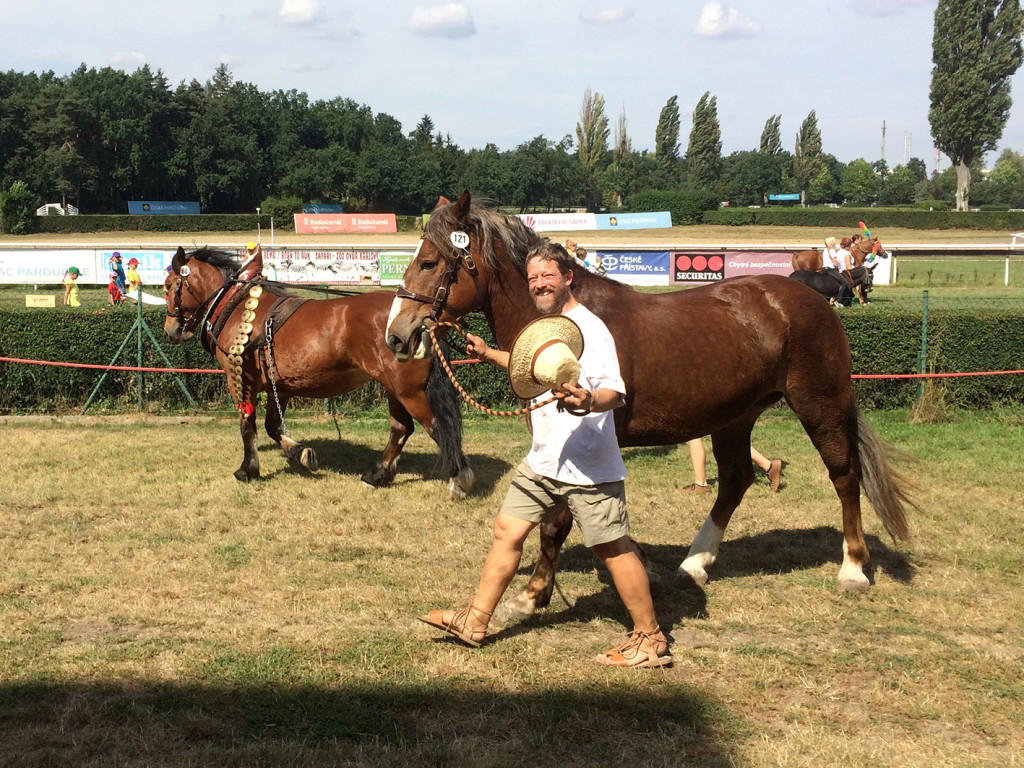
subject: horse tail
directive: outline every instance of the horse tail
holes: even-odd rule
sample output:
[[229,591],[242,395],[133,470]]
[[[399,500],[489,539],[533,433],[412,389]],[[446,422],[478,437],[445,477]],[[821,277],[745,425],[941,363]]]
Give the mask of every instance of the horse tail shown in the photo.
[[[439,448],[438,460],[446,478],[454,477],[469,466],[462,449],[462,424],[461,401],[452,383],[437,359],[433,357],[426,387],[426,395],[434,420],[434,438]],[[449,347],[445,340],[439,338],[440,351],[447,359],[449,355]]]
[[864,417],[852,406],[849,424],[854,435],[862,472],[861,484],[867,497],[887,531],[894,540],[908,541],[911,537],[909,527],[904,510],[905,504],[918,509],[908,492],[914,487],[909,480],[891,468],[888,459],[891,454],[903,454],[882,441]]

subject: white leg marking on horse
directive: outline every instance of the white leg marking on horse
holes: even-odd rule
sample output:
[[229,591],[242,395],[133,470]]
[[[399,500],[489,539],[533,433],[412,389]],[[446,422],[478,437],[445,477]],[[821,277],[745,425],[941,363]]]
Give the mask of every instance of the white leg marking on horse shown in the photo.
[[459,472],[457,476],[450,479],[448,485],[448,498],[452,500],[458,500],[465,499],[475,482],[475,475],[472,469],[467,467]]
[[847,544],[844,539],[843,546],[844,559],[837,580],[836,586],[839,591],[863,591],[869,589],[870,583],[864,572],[861,565],[855,562],[849,557]]
[[724,533],[724,529],[719,528],[709,514],[693,542],[687,556],[679,567],[677,575],[687,574],[700,586],[706,585],[708,578],[706,568],[715,562]]

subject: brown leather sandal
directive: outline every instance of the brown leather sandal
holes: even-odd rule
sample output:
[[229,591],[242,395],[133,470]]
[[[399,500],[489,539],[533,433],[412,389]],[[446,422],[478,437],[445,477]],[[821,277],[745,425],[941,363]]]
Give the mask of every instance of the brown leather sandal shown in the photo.
[[604,652],[596,657],[598,663],[608,666],[631,668],[660,667],[666,667],[671,665],[673,661],[667,642],[659,627],[652,632],[648,633],[635,630],[627,635],[627,640],[614,648]]
[[486,630],[468,630],[467,625],[471,610],[489,620],[492,615],[470,604],[469,607],[455,613],[448,622],[443,617],[445,611],[439,609],[431,610],[427,615],[418,617],[419,620],[442,631],[469,646],[475,648],[479,647],[486,637]]

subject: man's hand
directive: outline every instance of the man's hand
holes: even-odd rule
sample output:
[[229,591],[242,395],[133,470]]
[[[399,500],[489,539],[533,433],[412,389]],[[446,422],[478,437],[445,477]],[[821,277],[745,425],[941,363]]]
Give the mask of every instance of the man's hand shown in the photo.
[[588,390],[577,385],[567,383],[556,389],[555,395],[561,395],[562,404],[570,409],[586,412],[592,411],[594,405],[592,393]]
[[482,338],[470,333],[466,333],[466,350],[467,354],[473,356],[483,362],[487,362],[502,368],[508,369],[509,352],[490,348]]

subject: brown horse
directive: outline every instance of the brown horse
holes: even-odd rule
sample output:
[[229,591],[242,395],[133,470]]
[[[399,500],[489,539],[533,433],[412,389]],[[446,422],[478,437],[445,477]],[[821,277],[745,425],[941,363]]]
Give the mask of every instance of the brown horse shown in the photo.
[[382,344],[393,292],[379,291],[326,300],[309,300],[290,295],[279,285],[261,280],[262,259],[259,250],[244,267],[238,254],[201,248],[188,254],[179,246],[164,285],[167,293],[165,332],[172,342],[183,342],[197,335],[228,375],[228,388],[240,411],[244,458],[234,477],[241,482],[260,477],[256,422],[256,405],[259,392],[267,392],[266,431],[292,461],[313,472],[319,467],[315,451],[288,437],[283,416],[292,397],[326,398],[350,391],[373,379],[387,390],[391,436],[378,464],[363,474],[362,480],[374,488],[391,484],[402,448],[414,429],[415,418],[440,447],[440,460],[451,497],[464,497],[474,479],[462,449],[460,401],[440,367],[425,361],[401,366]]
[[[851,244],[849,250],[851,254],[853,266],[851,270],[843,272],[851,287],[856,289],[862,305],[868,303],[866,295],[873,287],[873,269],[876,264],[875,258],[888,258],[889,254],[882,245],[876,235]],[[792,264],[793,272],[806,271],[821,273],[823,268],[822,252],[818,250],[805,250],[793,253]],[[807,279],[800,277],[800,281],[807,283]]]
[[[823,459],[842,505],[844,544],[837,584],[840,589],[866,589],[870,583],[863,569],[869,557],[861,526],[860,489],[864,490],[892,538],[908,538],[902,483],[888,466],[885,447],[856,408],[851,387],[851,354],[837,315],[808,288],[785,277],[769,275],[728,279],[712,285],[672,293],[648,294],[577,268],[572,279],[576,297],[605,321],[615,340],[627,393],[626,404],[614,412],[620,446],[669,445],[710,434],[719,470],[719,496],[678,571],[704,585],[729,521],[754,477],[750,454],[750,433],[760,413],[783,397],[797,415]],[[450,321],[478,309],[484,313],[500,347],[507,350],[520,329],[538,314],[530,297],[525,276],[525,255],[541,239],[518,220],[472,203],[467,191],[453,204],[442,198],[429,220],[420,248],[408,268],[393,305],[386,343],[401,361],[424,354],[424,326],[435,320]],[[542,556],[525,590],[511,605],[524,613],[549,601],[559,549],[573,523],[565,511],[556,526],[542,526]]]

